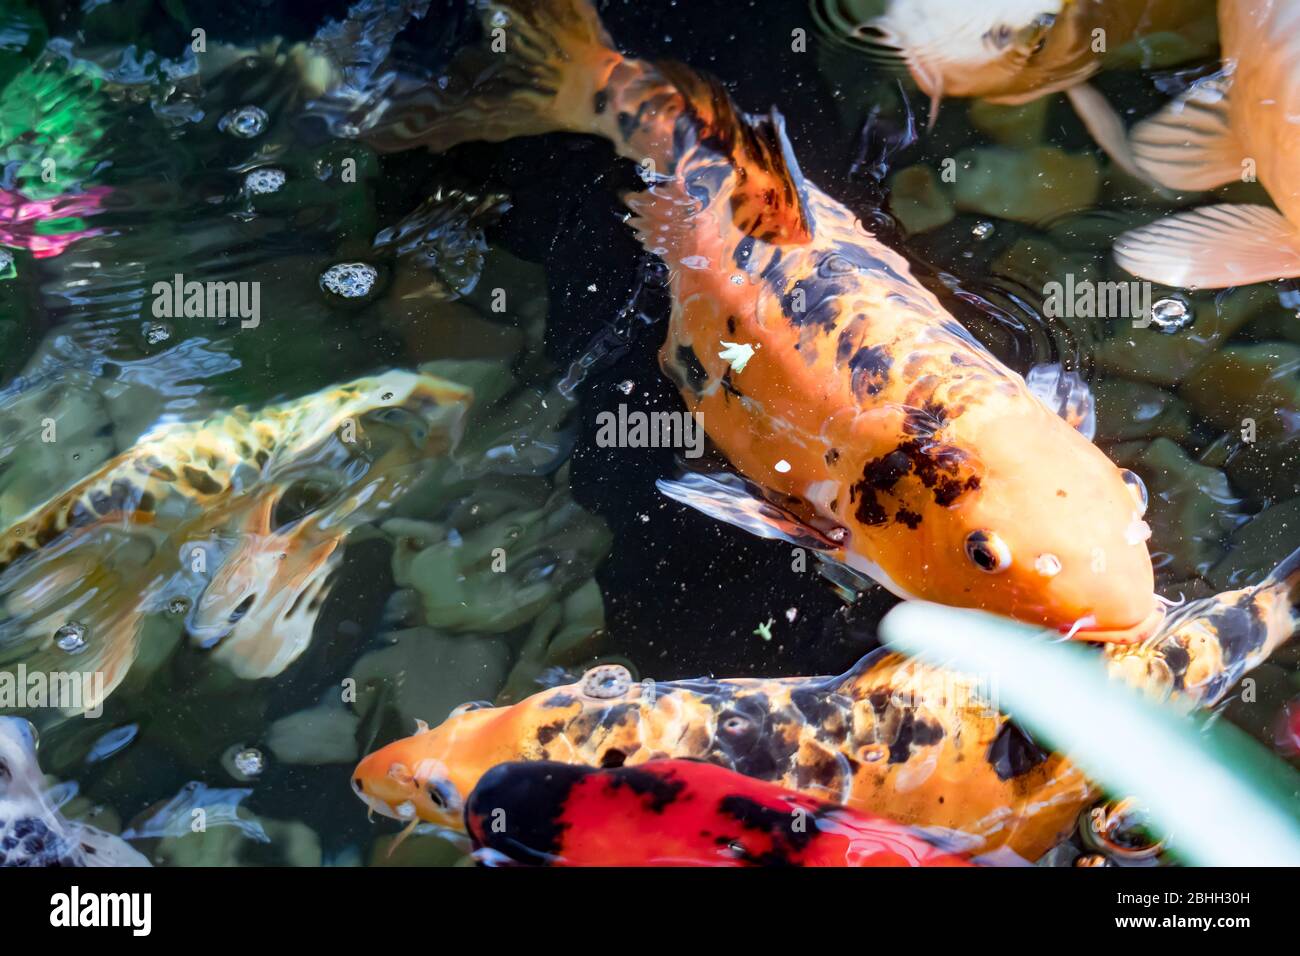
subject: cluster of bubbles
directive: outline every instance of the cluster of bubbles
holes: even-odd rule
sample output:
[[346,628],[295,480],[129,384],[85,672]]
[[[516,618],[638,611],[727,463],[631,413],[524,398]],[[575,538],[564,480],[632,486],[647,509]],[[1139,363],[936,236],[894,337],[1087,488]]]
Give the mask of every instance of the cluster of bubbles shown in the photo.
[[266,167],[253,170],[246,174],[243,183],[244,189],[248,194],[255,195],[271,194],[279,191],[284,185],[286,181],[286,175],[284,171],[274,167]]
[[328,268],[320,277],[321,288],[334,295],[347,299],[363,298],[370,293],[378,278],[378,271],[371,265],[362,262],[338,263]]
[[268,123],[268,116],[266,112],[257,106],[248,105],[229,111],[218,121],[218,129],[237,137],[246,139],[253,138],[264,132]]

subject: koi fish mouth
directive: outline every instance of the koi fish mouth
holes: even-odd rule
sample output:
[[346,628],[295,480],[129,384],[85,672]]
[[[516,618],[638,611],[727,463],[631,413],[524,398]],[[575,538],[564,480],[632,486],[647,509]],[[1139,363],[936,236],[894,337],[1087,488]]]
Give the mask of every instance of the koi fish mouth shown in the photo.
[[1095,626],[1095,619],[1090,616],[1081,619],[1070,626],[1061,628],[1061,633],[1068,639],[1119,644],[1137,644],[1149,638],[1158,632],[1164,621],[1167,611],[1163,603],[1155,601],[1149,614],[1140,621],[1128,627],[1114,628],[1100,628]]

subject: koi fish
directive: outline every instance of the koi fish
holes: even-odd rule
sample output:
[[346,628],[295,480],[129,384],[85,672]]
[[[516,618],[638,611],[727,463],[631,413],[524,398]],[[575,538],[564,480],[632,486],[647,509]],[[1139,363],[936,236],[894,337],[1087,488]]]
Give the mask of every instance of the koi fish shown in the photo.
[[1004,845],[1031,860],[1067,833],[1092,790],[1088,780],[1063,757],[1044,752],[988,703],[971,680],[881,650],[868,655],[845,675],[830,677],[633,682],[627,669],[614,665],[595,667],[575,684],[552,688],[507,708],[462,706],[438,727],[389,744],[363,759],[354,772],[353,788],[372,811],[410,823],[417,820],[456,830],[462,828],[465,800],[488,771],[502,762],[547,760],[593,767],[638,767],[654,759],[689,758],[707,761],[754,779],[906,825],[962,832],[981,853]]
[[1137,38],[1160,32],[1184,32],[1197,21],[1213,19],[1212,5],[1204,0],[1127,0],[1118,3],[1095,0],[1000,0],[975,6],[949,0],[888,0],[880,14],[868,17],[856,11],[854,0],[812,0],[813,15],[826,34],[867,54],[875,63],[904,66],[931,101],[930,126],[935,123],[944,96],[982,98],[997,104],[1018,105],[1060,92],[1065,94],[1094,139],[1129,174],[1146,178],[1130,151],[1123,120],[1087,80],[1102,69],[1106,54]]
[[119,837],[83,823],[66,819],[51,802],[45,791],[44,780],[37,758],[34,731],[25,719],[0,716],[0,788],[0,867],[56,867],[151,866],[149,860]]
[[[576,683],[543,691],[511,707],[461,705],[439,726],[391,743],[364,758],[353,773],[353,789],[371,809],[387,817],[460,829],[466,798],[493,766],[514,761],[555,761],[591,767],[639,766],[650,760],[693,757],[809,796],[911,826],[939,828],[973,837],[979,853],[1007,847],[1026,859],[1036,859],[1066,836],[1097,791],[1066,756],[1045,751],[987,701],[996,687],[880,649],[869,654],[843,676],[823,677],[633,682],[626,668],[609,664],[591,669]],[[1300,619],[1300,558],[1292,554],[1261,584],[1180,607],[1158,637],[1135,648],[1109,647],[1107,665],[1112,675],[1190,706],[1212,706],[1234,682],[1292,636]]]
[[1278,208],[1247,204],[1217,204],[1179,213],[1123,234],[1113,249],[1117,262],[1133,274],[1171,286],[1219,288],[1300,276],[1300,187],[1297,183],[1300,130],[1294,119],[1300,112],[1300,86],[1293,69],[1300,52],[1300,3],[1295,0],[1222,0],[1218,6],[1224,69],[1200,81],[1149,120],[1140,123],[1130,136],[1137,162],[1153,179],[1174,190],[1204,190],[1257,176]]
[[428,376],[394,370],[255,411],[243,407],[204,421],[160,423],[133,446],[43,505],[11,521],[0,535],[0,666],[25,665],[28,671],[98,673],[103,682],[70,711],[93,710],[122,681],[135,657],[137,630],[144,615],[181,600],[190,637],[239,675],[250,679],[277,675],[304,651],[341,556],[341,544],[351,530],[384,510],[421,474],[429,456],[447,451],[457,439],[471,393],[456,384]]
[[993,611],[1089,640],[1137,641],[1152,633],[1160,621],[1137,476],[1122,472],[969,334],[912,275],[906,261],[871,235],[848,209],[802,178],[779,113],[755,119],[739,113],[722,86],[680,65],[633,60],[618,53],[586,0],[482,3],[485,31],[500,36],[505,53],[465,49],[452,76],[393,96],[388,113],[369,128],[368,139],[381,149],[434,148],[562,130],[603,135],[622,156],[640,162],[650,188],[625,198],[642,244],[669,264],[673,305],[660,365],[745,481],[660,482],[663,492],[743,527],[812,548],[906,596]]
[[553,762],[509,763],[487,772],[466,803],[466,826],[481,861],[556,866],[664,866],[955,867],[972,865],[940,836],[841,807],[744,776],[712,764],[683,760],[659,760],[637,766],[601,769]]
[[1300,548],[1287,557],[1261,583],[1188,603],[1171,611],[1160,634],[1137,646],[1108,645],[1104,650],[1107,667],[1113,677],[1126,680],[1160,698],[1177,700],[1187,707],[1211,707],[1219,702],[1242,676],[1266,660],[1300,628]]

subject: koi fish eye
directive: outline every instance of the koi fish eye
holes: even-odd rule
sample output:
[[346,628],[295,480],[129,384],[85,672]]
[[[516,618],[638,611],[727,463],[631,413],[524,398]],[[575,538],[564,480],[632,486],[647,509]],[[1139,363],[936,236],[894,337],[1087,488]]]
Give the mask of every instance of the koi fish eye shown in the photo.
[[1027,52],[1028,56],[1032,57],[1038,54],[1045,46],[1050,31],[1056,21],[1056,15],[1049,13],[1043,13],[1034,18],[1030,23],[1019,31],[1016,37],[1016,44],[1018,48]]
[[1125,469],[1121,471],[1121,476],[1124,482],[1128,487],[1138,505],[1139,515],[1144,515],[1148,505],[1148,492],[1142,479],[1133,471]]
[[1006,570],[1011,564],[1012,556],[1009,548],[1001,538],[993,532],[978,530],[970,533],[965,540],[965,551],[968,558],[981,570],[987,573],[996,573]]
[[606,664],[592,668],[584,674],[580,686],[581,694],[596,699],[612,699],[623,696],[632,685],[632,675],[625,666],[614,664]]
[[461,801],[459,793],[448,781],[431,779],[426,784],[426,792],[432,805],[439,810],[452,811],[459,810],[461,806]]

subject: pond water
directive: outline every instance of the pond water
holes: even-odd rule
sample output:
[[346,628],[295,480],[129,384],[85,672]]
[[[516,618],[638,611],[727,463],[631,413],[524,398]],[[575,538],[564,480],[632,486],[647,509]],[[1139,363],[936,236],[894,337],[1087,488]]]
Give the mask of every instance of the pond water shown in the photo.
[[[637,678],[776,677],[838,673],[877,645],[876,624],[897,599],[875,587],[848,603],[814,568],[796,569],[789,545],[757,537],[667,500],[654,483],[678,472],[682,448],[600,447],[600,414],[619,409],[678,413],[682,398],[657,361],[670,306],[665,267],[635,242],[620,195],[644,186],[637,169],[597,137],[558,133],[430,151],[379,152],[347,128],[354,110],[396,73],[429,77],[475,32],[465,5],[437,0],[405,28],[398,12],[349,21],[345,4],[8,2],[0,19],[0,518],[9,529],[157,427],[287,401],[365,376],[421,368],[476,390],[458,445],[405,487],[390,510],[349,523],[302,653],[274,673],[242,675],[193,632],[192,591],[169,591],[153,565],[111,534],[85,544],[96,558],[73,567],[102,607],[140,601],[138,656],[95,720],[19,708],[39,729],[41,770],[65,784],[63,813],[115,832],[132,827],[136,846],[157,864],[465,864],[464,847],[426,833],[388,854],[398,823],[370,820],[348,784],[359,757],[470,700],[515,701],[602,662],[623,663]],[[1014,107],[951,97],[928,129],[930,102],[906,77],[827,37],[803,3],[610,0],[600,14],[624,50],[655,60],[678,60],[717,76],[745,110],[780,109],[803,175],[850,208],[900,254],[947,308],[1015,371],[1059,361],[1087,377],[1097,404],[1097,444],[1147,483],[1158,591],[1170,599],[1203,597],[1258,580],[1300,542],[1298,303],[1288,282],[1208,292],[1148,287],[1144,328],[1125,316],[1052,314],[1049,283],[1132,279],[1109,256],[1118,233],[1186,204],[1118,172],[1061,95]],[[1101,74],[1093,83],[1131,125],[1219,64],[1211,34],[1187,33]],[[1294,765],[1278,724],[1297,692],[1296,655],[1285,648],[1253,673],[1258,699],[1225,705],[1225,717]],[[301,494],[297,515],[324,508],[311,483],[352,473],[324,458],[281,486]],[[322,96],[303,49],[319,35],[318,55],[348,61],[348,88]],[[27,622],[11,602],[0,630],[0,665],[17,666]],[[1251,397],[1270,387],[1268,414],[1292,424],[1243,442]],[[1225,201],[1269,202],[1258,182],[1222,188]],[[1194,377],[1210,356],[1245,346],[1243,361]],[[100,632],[58,638],[70,662]],[[211,311],[210,284],[232,291],[224,316]],[[219,824],[195,834],[187,823],[199,805]],[[186,311],[190,282],[202,283],[203,306]],[[212,525],[212,538],[229,547],[234,525]]]

